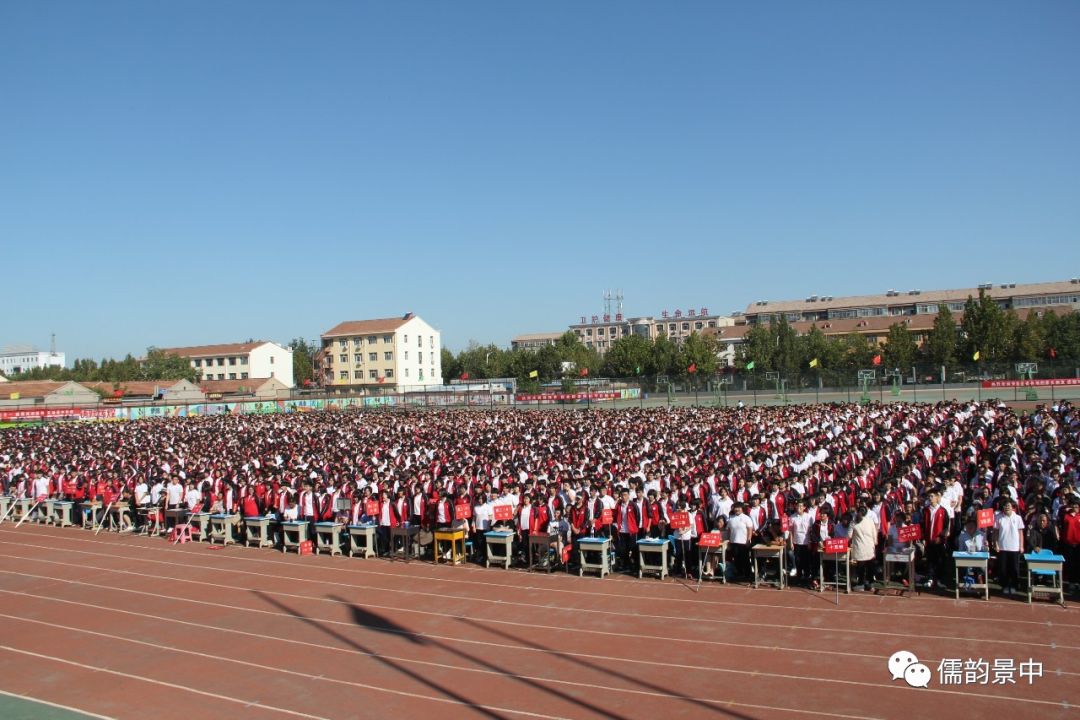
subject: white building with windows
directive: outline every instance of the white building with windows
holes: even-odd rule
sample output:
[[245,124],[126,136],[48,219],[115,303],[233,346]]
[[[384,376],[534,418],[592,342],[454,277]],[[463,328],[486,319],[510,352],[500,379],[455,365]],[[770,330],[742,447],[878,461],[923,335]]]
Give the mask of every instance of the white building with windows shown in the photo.
[[59,367],[64,367],[66,361],[64,353],[57,352],[39,351],[31,347],[22,348],[16,347],[14,348],[6,348],[0,354],[0,374],[9,376],[29,371],[36,368]]
[[165,353],[186,358],[199,373],[199,380],[223,380],[276,379],[290,388],[294,386],[293,353],[291,349],[269,341],[252,341],[254,342],[171,348],[161,348]]
[[441,351],[441,333],[412,312],[399,317],[342,322],[321,335],[322,347],[316,359],[316,376],[325,388],[389,388],[404,389],[442,384]]

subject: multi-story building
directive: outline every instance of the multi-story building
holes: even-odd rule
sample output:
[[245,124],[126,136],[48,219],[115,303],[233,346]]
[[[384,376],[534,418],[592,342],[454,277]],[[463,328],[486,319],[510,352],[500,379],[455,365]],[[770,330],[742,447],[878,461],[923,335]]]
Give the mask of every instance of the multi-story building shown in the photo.
[[197,370],[201,380],[225,380],[276,379],[291,388],[294,384],[293,350],[270,341],[252,341],[254,342],[171,348],[161,348],[165,353],[189,359],[191,366]]
[[997,284],[987,283],[965,289],[924,291],[916,289],[903,292],[889,290],[883,294],[841,297],[812,295],[802,300],[773,301],[761,300],[752,303],[746,308],[745,319],[748,324],[766,323],[784,316],[788,322],[823,322],[837,320],[888,318],[937,314],[939,305],[944,304],[953,312],[962,312],[968,297],[978,297],[980,290],[994,299],[1002,309],[1021,310],[1035,308],[1062,310],[1080,309],[1080,279],[1074,278],[1066,281],[1026,284],[1006,283]]
[[39,351],[31,347],[25,348],[8,348],[0,353],[0,374],[11,375],[29,371],[36,368],[59,367],[65,367],[65,353],[46,351]]
[[342,322],[321,335],[322,347],[316,358],[316,373],[324,387],[344,389],[423,386],[442,385],[441,350],[441,337],[439,332],[412,312],[399,317]]
[[532,349],[537,349],[549,346],[555,346],[564,333],[562,332],[556,332],[552,333],[538,333],[518,335],[511,340],[511,350]]
[[693,333],[701,333],[707,329],[734,325],[733,317],[711,314],[706,307],[685,310],[662,311],[659,316],[625,317],[621,314],[585,317],[581,315],[580,322],[569,327],[587,347],[595,348],[599,354],[604,354],[617,339],[634,334],[650,340],[665,337],[676,343],[681,343]]

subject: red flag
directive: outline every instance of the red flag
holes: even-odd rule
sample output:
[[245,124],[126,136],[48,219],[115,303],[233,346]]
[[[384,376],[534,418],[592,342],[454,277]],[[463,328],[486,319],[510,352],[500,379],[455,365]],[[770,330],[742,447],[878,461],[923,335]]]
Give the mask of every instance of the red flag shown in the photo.
[[463,372],[460,377],[461,380],[468,380],[470,376],[468,372]]
[[1052,347],[1051,347],[1048,352],[1050,358],[1056,358],[1057,354],[1056,349]]
[[589,369],[586,367],[587,368],[583,368],[579,371],[579,375],[582,377],[586,377],[589,373]]
[[696,363],[692,363],[688,368],[688,372],[692,374],[697,372],[697,368]]
[[378,377],[377,379],[377,383],[379,384],[383,384],[384,383],[386,378],[384,377]]
[[304,386],[307,387],[312,385],[312,381],[310,379],[306,379],[303,383]]
[[880,366],[882,361],[882,358],[880,354],[879,355],[875,355],[872,359],[872,364],[875,366]]

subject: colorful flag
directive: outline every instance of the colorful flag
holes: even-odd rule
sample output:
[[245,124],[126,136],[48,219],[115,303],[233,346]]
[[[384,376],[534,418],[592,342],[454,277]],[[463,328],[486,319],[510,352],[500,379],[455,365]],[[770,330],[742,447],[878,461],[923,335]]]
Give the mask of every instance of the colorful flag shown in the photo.
[[872,364],[875,366],[880,366],[882,361],[882,357],[880,354],[876,355],[872,358]]
[[750,362],[746,364],[745,369],[748,370],[753,370],[755,366],[755,362],[754,361],[750,361]]
[[587,367],[583,368],[579,371],[579,375],[582,377],[587,377],[589,374],[589,370]]
[[808,367],[815,368],[819,366],[819,362],[818,358],[813,358],[810,362]]
[[386,378],[384,377],[378,377],[377,379],[377,383],[379,384],[383,384],[384,383]]
[[978,361],[980,358],[980,351],[976,351],[973,356],[973,361]]
[[14,392],[9,394],[9,399],[12,400],[16,400],[20,399],[21,395],[19,392]]
[[688,372],[692,374],[697,372],[697,368],[696,363],[692,363],[688,368]]
[[537,370],[531,370],[529,374],[529,378],[538,378],[539,374]]
[[637,366],[635,369],[635,374],[639,375],[642,373],[642,369],[641,366]]
[[1050,358],[1056,358],[1057,354],[1056,349],[1052,347],[1050,347],[1048,353]]
[[463,372],[460,377],[461,380],[468,380],[470,376],[468,372]]

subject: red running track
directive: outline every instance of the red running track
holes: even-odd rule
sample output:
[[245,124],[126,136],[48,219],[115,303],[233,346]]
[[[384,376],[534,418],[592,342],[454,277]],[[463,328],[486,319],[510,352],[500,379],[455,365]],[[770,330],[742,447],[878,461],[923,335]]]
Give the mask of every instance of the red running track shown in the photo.
[[[0,536],[0,690],[117,718],[403,718],[426,717],[625,719],[630,718],[881,718],[958,717],[1063,718],[1080,716],[1080,617],[1075,608],[998,599],[956,601],[940,597],[842,596],[837,607],[831,594],[712,585],[611,576],[604,578],[320,556],[307,558],[233,546],[212,552],[206,544],[169,545],[163,539],[91,533],[75,529],[3,525]],[[1043,662],[1043,677],[1008,685],[978,684],[942,686],[936,669],[941,658]],[[885,661],[896,650],[909,650],[934,671],[930,687],[917,689],[891,679]]]

